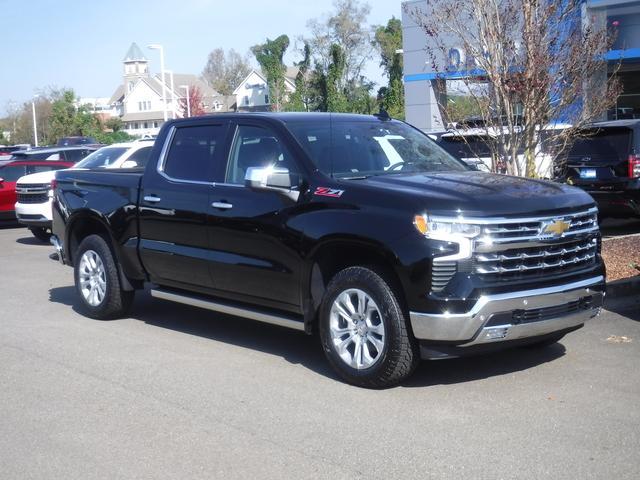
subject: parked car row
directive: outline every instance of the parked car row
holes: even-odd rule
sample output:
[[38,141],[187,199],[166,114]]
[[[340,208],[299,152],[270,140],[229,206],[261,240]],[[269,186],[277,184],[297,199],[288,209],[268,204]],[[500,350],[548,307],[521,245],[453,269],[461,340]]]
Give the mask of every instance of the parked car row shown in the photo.
[[[621,218],[640,217],[640,120],[618,120],[594,123],[580,131],[580,136],[567,151],[555,155],[553,146],[542,137],[536,152],[536,170],[538,178],[554,180],[576,186],[588,192],[597,202],[601,217],[616,217]],[[457,158],[462,160],[477,170],[490,171],[491,161],[491,142],[495,141],[485,129],[477,128],[451,132],[438,132],[429,134],[442,148]],[[543,130],[540,135],[545,136],[548,130]],[[553,128],[566,128],[561,125]]]
[[51,205],[52,183],[58,170],[70,168],[84,169],[99,168],[144,168],[154,141],[140,141],[112,145],[99,148],[88,146],[54,147],[15,152],[10,163],[0,168],[0,220],[15,220],[28,227],[35,237],[45,242],[49,240],[51,228]]

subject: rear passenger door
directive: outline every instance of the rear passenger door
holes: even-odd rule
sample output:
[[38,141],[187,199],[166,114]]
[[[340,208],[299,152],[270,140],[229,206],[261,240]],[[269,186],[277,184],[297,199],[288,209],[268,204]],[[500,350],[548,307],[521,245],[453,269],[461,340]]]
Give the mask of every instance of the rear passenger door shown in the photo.
[[191,124],[185,123],[172,127],[167,135],[158,164],[149,164],[142,179],[139,206],[140,240],[140,255],[152,281],[159,284],[190,289],[211,289],[212,283],[209,268],[211,256],[207,224],[207,217],[211,209],[209,199],[216,164],[221,160],[228,125],[224,122],[198,123]]
[[276,167],[287,168],[291,173],[300,174],[299,165],[283,141],[282,137],[270,127],[246,121],[235,126],[226,168],[219,171],[217,181],[211,191],[210,232],[213,257],[210,266],[215,288],[226,297],[298,312],[300,307],[299,286],[299,250],[300,234],[286,226],[290,211],[297,205],[295,201],[278,192],[253,190],[244,186],[244,178],[248,168],[272,165]]

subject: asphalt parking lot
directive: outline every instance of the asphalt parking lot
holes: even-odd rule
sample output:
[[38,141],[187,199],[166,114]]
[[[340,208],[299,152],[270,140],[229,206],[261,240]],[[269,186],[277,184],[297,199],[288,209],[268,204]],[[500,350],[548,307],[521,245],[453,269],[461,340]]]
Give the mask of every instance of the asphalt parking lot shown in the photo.
[[402,386],[380,392],[360,389],[339,382],[327,365],[316,340],[301,333],[151,299],[147,293],[138,295],[131,318],[105,322],[88,319],[78,313],[71,270],[47,258],[53,248],[36,242],[25,229],[5,228],[0,229],[0,316],[0,478],[128,478],[451,478],[488,479],[595,478],[638,479],[640,468],[640,308],[629,305],[615,307],[557,344],[544,350],[515,350],[482,357],[422,363],[415,375]]

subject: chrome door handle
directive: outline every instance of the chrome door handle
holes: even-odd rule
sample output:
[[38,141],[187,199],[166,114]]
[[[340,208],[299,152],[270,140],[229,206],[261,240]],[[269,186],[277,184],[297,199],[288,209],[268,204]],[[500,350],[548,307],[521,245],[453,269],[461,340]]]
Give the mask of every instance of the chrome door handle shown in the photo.
[[145,202],[154,203],[160,202],[161,200],[161,198],[153,195],[148,195],[150,196],[144,196],[144,198],[143,198]]
[[224,209],[222,210],[230,209],[234,206],[233,205],[229,203],[223,202],[213,202],[212,205],[212,207],[219,209]]

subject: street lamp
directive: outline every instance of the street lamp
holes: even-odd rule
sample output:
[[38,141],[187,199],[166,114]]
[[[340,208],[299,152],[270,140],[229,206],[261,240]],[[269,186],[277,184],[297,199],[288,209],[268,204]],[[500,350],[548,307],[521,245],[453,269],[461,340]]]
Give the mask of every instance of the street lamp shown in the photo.
[[168,118],[166,106],[166,93],[165,74],[164,59],[164,55],[163,46],[159,44],[151,44],[146,47],[153,50],[159,50],[160,52],[161,73],[162,79],[162,91],[163,107],[163,111],[164,121],[166,122]]
[[32,99],[32,109],[33,123],[34,139],[34,143],[35,147],[38,147],[37,126],[36,117],[35,104],[35,100],[40,96],[38,95],[34,95]]
[[189,86],[187,85],[181,85],[180,88],[182,88],[186,90],[187,108],[187,116],[189,117],[191,116],[190,101],[189,90]]
[[172,119],[176,119],[176,101],[174,83],[174,74],[172,70],[167,69],[165,73],[169,74],[171,91],[172,111]]

